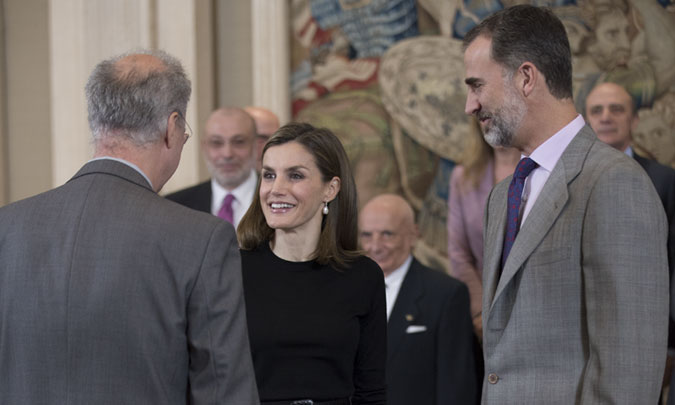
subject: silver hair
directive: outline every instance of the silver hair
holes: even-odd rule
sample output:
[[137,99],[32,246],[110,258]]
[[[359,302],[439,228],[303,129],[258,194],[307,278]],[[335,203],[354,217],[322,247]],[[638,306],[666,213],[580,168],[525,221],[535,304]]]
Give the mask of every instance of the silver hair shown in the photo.
[[[158,141],[167,128],[167,119],[171,113],[177,112],[184,118],[191,91],[191,84],[179,60],[163,51],[157,50],[141,50],[113,57],[99,63],[90,76],[86,85],[86,93],[88,105],[88,119],[94,143],[108,136],[123,137],[139,146]],[[117,62],[133,54],[142,54],[154,56],[162,62],[166,69],[153,69],[143,72],[137,70],[123,71],[118,68]]]

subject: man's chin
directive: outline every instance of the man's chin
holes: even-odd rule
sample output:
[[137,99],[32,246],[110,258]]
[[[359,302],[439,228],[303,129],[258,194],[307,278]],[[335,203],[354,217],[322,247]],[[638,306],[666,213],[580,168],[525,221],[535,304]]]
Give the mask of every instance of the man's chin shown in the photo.
[[506,142],[506,138],[505,140],[504,137],[499,134],[495,134],[491,131],[487,130],[489,131],[484,132],[483,136],[485,140],[490,146],[495,147],[507,147],[511,146],[510,143]]
[[229,190],[236,188],[248,179],[249,172],[244,172],[240,171],[223,173],[222,171],[219,171],[216,177],[217,182],[223,187]]

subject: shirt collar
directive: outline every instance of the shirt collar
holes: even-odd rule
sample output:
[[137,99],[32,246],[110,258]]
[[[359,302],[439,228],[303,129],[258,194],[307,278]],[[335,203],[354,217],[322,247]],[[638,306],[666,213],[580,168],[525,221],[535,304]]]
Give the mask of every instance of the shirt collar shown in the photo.
[[144,179],[148,182],[148,183],[153,191],[154,187],[152,183],[145,173],[135,164],[126,160],[120,158],[108,156],[101,156],[103,157],[98,157],[90,160],[90,162],[101,160],[112,160],[126,165],[137,171],[138,173],[142,175]]
[[409,255],[407,259],[403,262],[404,263],[385,277],[385,282],[388,288],[394,285],[400,285],[402,281],[405,277],[412,261],[412,255]]
[[585,121],[581,115],[577,115],[577,117],[556,133],[535,149],[529,157],[537,163],[542,168],[551,173],[564,151],[575,136],[585,125]]

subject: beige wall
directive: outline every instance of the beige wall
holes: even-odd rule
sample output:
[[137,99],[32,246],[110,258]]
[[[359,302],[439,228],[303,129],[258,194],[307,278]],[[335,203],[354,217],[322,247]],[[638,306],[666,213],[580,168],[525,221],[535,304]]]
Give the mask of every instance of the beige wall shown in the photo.
[[[5,60],[5,50],[4,41],[0,40],[0,206],[4,205],[7,201],[6,181],[8,169],[6,155],[6,122],[5,99],[3,96],[5,93],[5,64],[3,63]],[[4,33],[4,3],[0,0],[0,32]]]
[[4,88],[2,92],[6,115],[4,124],[6,149],[4,151],[6,173],[4,177],[7,201],[14,201],[48,189],[52,187],[51,169],[50,104],[48,9],[48,0],[3,0],[4,45]]
[[[94,65],[102,59],[137,47],[159,47],[178,57],[184,64],[193,84],[193,93],[186,118],[197,135],[209,113],[218,105],[257,105],[270,108],[286,121],[289,111],[286,46],[287,0],[25,0],[0,0],[0,29],[4,29],[4,35],[0,40],[0,206],[63,184],[91,157],[84,91],[86,80]],[[202,162],[198,139],[186,144],[178,171],[162,191],[167,193],[209,177]]]
[[216,22],[215,29],[217,53],[216,60],[216,77],[218,93],[216,99],[217,107],[236,105],[242,106],[249,105],[253,102],[252,95],[252,67],[251,30],[250,26],[251,18],[251,10],[250,1],[216,0],[215,5],[216,11],[214,15]]

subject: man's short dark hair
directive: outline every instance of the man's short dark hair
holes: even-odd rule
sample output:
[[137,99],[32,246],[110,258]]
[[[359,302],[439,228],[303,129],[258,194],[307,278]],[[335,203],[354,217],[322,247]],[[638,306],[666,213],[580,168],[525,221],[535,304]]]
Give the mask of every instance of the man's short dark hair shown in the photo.
[[501,10],[485,19],[466,34],[463,41],[464,50],[479,36],[484,36],[491,39],[491,57],[498,63],[503,65],[511,75],[525,62],[532,62],[545,77],[547,85],[551,94],[558,99],[572,98],[572,73],[571,52],[565,29],[562,23],[550,9],[546,8],[527,5],[518,5]]

